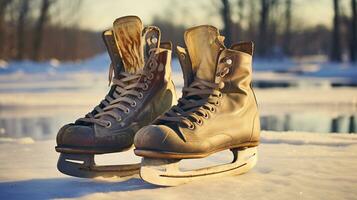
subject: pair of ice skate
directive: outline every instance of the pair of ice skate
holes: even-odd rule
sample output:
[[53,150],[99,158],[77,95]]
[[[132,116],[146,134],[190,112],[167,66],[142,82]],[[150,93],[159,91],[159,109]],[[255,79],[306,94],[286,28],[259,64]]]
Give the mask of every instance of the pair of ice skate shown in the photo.
[[[175,87],[171,78],[171,58],[172,44],[168,42],[161,42],[161,34],[159,28],[151,26],[143,27],[141,20],[133,15],[116,19],[112,29],[104,32],[103,36],[111,61],[109,76],[111,88],[104,100],[83,118],[61,128],[58,134],[56,151],[61,153],[58,163],[58,169],[65,174],[86,178],[118,176],[129,176],[139,173],[144,180],[157,185],[174,186],[198,179],[210,177],[245,173],[256,164],[257,156],[256,148],[259,143],[260,126],[257,105],[254,93],[251,87],[253,43],[249,42],[238,43],[228,48],[223,45],[224,38],[215,27],[207,25],[190,28],[184,34],[186,48],[176,47],[177,55],[182,68],[184,83],[181,97],[177,102]],[[222,150],[231,150],[234,156],[232,163],[190,171],[179,171],[179,163],[181,159],[203,158]],[[144,158],[141,163],[128,165],[104,166],[96,166],[93,155],[126,151],[135,144],[135,154]]]

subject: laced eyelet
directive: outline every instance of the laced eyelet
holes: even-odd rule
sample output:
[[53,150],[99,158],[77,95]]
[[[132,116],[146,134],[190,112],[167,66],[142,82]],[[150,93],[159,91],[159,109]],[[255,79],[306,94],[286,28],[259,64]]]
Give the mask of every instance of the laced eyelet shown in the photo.
[[202,116],[206,119],[210,118],[208,117],[210,116],[206,113]]
[[230,70],[228,67],[225,67],[223,70],[218,73],[218,76],[222,77],[222,78],[228,74]]
[[154,66],[154,62],[150,62],[149,66],[151,70]]
[[147,90],[149,86],[147,85],[149,84],[145,83],[143,89],[143,90]]
[[213,107],[211,107],[210,110],[211,112],[215,112],[217,110]]
[[142,94],[144,93],[139,93],[138,98],[141,99],[142,99],[144,95]]
[[225,63],[226,61],[226,64],[231,65],[233,63],[232,59],[228,58],[230,59],[226,59]]
[[120,117],[115,120],[119,122],[122,121],[122,118]]
[[196,129],[195,128],[194,124],[190,124],[188,127],[188,129],[192,130]]
[[154,35],[151,39],[151,41],[154,45],[155,44],[159,41],[158,40]]
[[196,123],[201,126],[203,125],[203,121],[202,120],[198,120]]
[[124,111],[127,115],[130,111],[130,109],[127,109]]
[[135,107],[137,105],[136,101],[134,101],[131,103],[131,107]]
[[216,100],[215,105],[219,105],[219,101],[217,101]]
[[110,128],[112,124],[111,123],[110,121],[107,121],[107,123],[105,127],[108,128]]
[[221,93],[219,93],[218,97],[221,98],[223,97],[223,94]]
[[154,74],[152,73],[150,73],[150,75],[148,77],[149,80],[152,80],[154,78]]

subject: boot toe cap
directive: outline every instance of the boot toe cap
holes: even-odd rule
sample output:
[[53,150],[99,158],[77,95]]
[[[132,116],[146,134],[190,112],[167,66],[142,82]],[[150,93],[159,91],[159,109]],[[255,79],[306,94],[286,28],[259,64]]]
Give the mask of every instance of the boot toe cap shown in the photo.
[[136,148],[141,149],[151,149],[156,148],[160,149],[165,144],[165,140],[167,137],[169,133],[162,128],[165,128],[160,126],[154,125],[150,125],[142,128],[136,133],[134,140],[134,144]]
[[80,125],[72,124],[67,124],[60,129],[57,135],[57,145],[60,146],[92,146],[94,143],[94,132],[92,128],[93,127]]
[[137,150],[138,149],[144,150],[163,151],[174,152],[178,151],[177,147],[178,148],[183,146],[182,141],[172,129],[166,126],[158,125],[151,125],[144,127],[137,132],[134,139],[134,144]]
[[[211,151],[214,147],[208,140],[204,139],[199,139],[193,135],[189,136],[185,135],[185,136],[181,135],[169,127],[164,125],[150,125],[145,127],[144,127],[137,132],[134,139],[134,145],[137,150],[145,150],[158,152],[172,154],[185,154],[189,155],[196,154],[204,154]],[[139,153],[138,156],[143,155]]]

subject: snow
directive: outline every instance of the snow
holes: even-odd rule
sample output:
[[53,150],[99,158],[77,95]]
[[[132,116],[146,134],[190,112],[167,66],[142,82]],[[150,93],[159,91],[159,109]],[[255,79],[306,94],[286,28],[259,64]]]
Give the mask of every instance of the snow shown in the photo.
[[14,138],[5,137],[1,137],[0,140],[0,144],[5,143],[10,143],[25,144],[31,144],[35,142],[31,137],[26,137],[14,139]]
[[346,63],[340,63],[330,62],[327,60],[322,58],[316,59],[277,59],[269,60],[256,58],[253,62],[254,70],[258,72],[269,72],[288,73],[305,76],[312,77],[341,77],[355,79],[357,74],[356,64]]
[[0,74],[24,73],[28,74],[41,73],[57,73],[81,71],[94,71],[94,72],[107,70],[107,66],[109,66],[109,56],[106,54],[100,54],[90,59],[81,61],[73,62],[65,62],[61,63],[59,60],[53,59],[47,61],[37,62],[26,60],[28,61],[11,61],[2,65],[5,67],[0,68]]
[[[202,182],[193,182],[189,184],[176,187],[160,187],[151,185],[140,180],[138,176],[123,179],[119,178],[106,179],[102,178],[93,180],[70,177],[62,174],[56,170],[56,165],[58,154],[54,151],[55,141],[39,141],[29,144],[6,142],[1,143],[0,148],[1,153],[0,158],[3,161],[0,168],[0,199],[51,199],[56,198],[67,199],[357,199],[357,191],[357,135],[345,134],[327,134],[292,132],[279,133],[275,132],[262,132],[262,143],[259,147],[259,160],[257,166],[247,174],[236,176],[219,178]],[[209,164],[228,162],[231,158],[229,151],[219,153],[202,160],[184,160],[184,167],[192,168]],[[140,161],[131,150],[124,153],[101,156],[98,160],[100,164],[127,163]]]
[[[313,59],[289,59],[285,58],[279,59],[272,59],[268,60],[264,59],[254,58],[253,64],[254,74],[254,81],[260,85],[269,81],[277,82],[294,86],[299,86],[299,83],[307,81],[319,85],[320,81],[324,85],[357,85],[357,64],[328,62],[325,58]],[[12,61],[8,62],[0,60],[0,74],[10,74],[23,73],[27,74],[44,73],[51,75],[59,73],[92,72],[106,72],[109,65],[109,56],[105,53],[83,61],[71,62],[61,62],[55,59],[43,62],[23,61]],[[172,61],[173,71],[176,73],[181,73],[179,62],[177,58],[173,58]]]

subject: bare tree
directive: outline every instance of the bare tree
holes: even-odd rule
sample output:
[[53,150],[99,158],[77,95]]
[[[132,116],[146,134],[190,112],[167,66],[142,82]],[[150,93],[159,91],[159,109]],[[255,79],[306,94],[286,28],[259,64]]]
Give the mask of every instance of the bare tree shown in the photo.
[[[70,18],[75,19],[75,22],[70,26],[73,31],[74,31],[74,35],[73,37],[74,41],[72,45],[73,45],[73,50],[72,54],[74,55],[69,55],[69,57],[74,57],[71,59],[78,57],[82,57],[81,53],[82,54],[86,52],[81,48],[83,43],[85,42],[81,36],[81,34],[82,34],[80,29],[78,29],[78,25],[77,23],[76,16],[73,16],[73,14],[70,16],[67,17]],[[76,11],[80,10],[80,8],[82,3],[83,2],[79,0],[76,2],[72,3],[72,4],[69,9],[73,10],[72,11],[71,13],[76,13]],[[68,55],[68,52],[67,53]]]
[[267,50],[267,39],[268,25],[268,21],[270,5],[270,0],[260,0],[261,6],[260,16],[259,29],[259,37],[258,39],[259,45],[257,45],[258,49],[258,55],[264,57],[266,56]]
[[279,20],[280,18],[279,5],[279,1],[277,0],[269,0],[268,5],[269,11],[268,9],[267,24],[268,24],[266,40],[265,45],[265,52],[264,56],[269,56],[268,52],[266,52],[272,48],[273,48],[274,52],[273,51],[274,55],[278,49],[274,48],[277,47],[277,43],[279,35],[279,25],[281,20]]
[[54,1],[48,0],[42,0],[41,10],[40,11],[40,15],[34,30],[34,37],[35,37],[33,41],[33,52],[32,59],[35,60],[39,60],[40,58],[40,52],[43,39],[44,27],[49,18],[48,13],[49,9],[51,5]]
[[0,58],[4,57],[3,56],[3,51],[5,44],[4,39],[6,31],[4,23],[5,23],[4,16],[5,18],[5,11],[7,7],[11,2],[11,0],[0,0]]
[[223,30],[225,38],[225,45],[227,46],[231,45],[232,40],[231,29],[231,17],[230,8],[230,4],[228,0],[222,0],[223,7],[222,7],[221,11],[221,15],[223,20],[224,26],[224,30]]
[[237,24],[233,23],[231,24],[233,25],[232,30],[232,39],[236,39],[236,36],[238,36],[241,41],[244,37],[244,32],[243,28],[242,23],[244,19],[245,15],[244,10],[245,12],[245,6],[246,0],[238,0],[237,5],[238,9],[237,10],[238,21]]
[[238,0],[238,13],[239,19],[241,22],[244,18],[244,16],[245,2],[247,1],[243,0]]
[[28,15],[29,9],[29,1],[25,0],[23,0],[20,5],[20,11],[17,24],[17,54],[16,58],[19,60],[22,60],[24,56],[25,46],[26,35],[25,32],[26,24],[26,20]]
[[248,29],[247,33],[249,37],[247,37],[251,40],[254,40],[252,39],[256,38],[256,26],[257,22],[256,17],[256,1],[249,1],[248,8],[249,12],[248,17],[249,18],[248,23]]
[[291,39],[291,30],[292,12],[292,8],[291,10],[292,4],[292,0],[285,0],[285,16],[286,24],[285,22],[284,40],[284,45],[283,43],[284,48],[284,52],[288,55],[292,54],[291,53],[290,51]]
[[351,6],[352,14],[351,25],[350,48],[350,61],[352,62],[356,62],[357,60],[357,40],[357,12],[356,14],[357,5],[356,0],[351,0]]
[[333,61],[339,62],[342,61],[341,51],[340,36],[340,1],[338,0],[333,0],[334,13],[333,24],[332,43],[332,47],[331,51],[330,60]]

